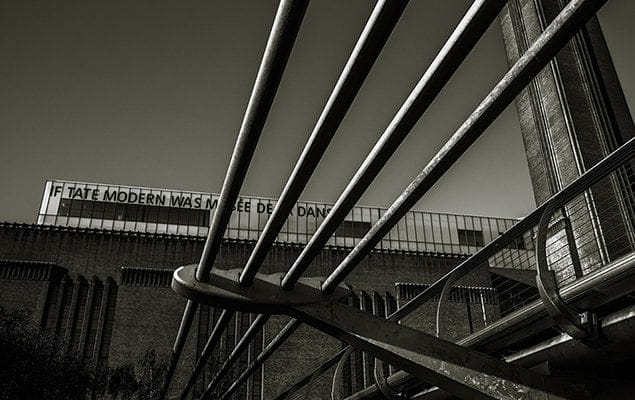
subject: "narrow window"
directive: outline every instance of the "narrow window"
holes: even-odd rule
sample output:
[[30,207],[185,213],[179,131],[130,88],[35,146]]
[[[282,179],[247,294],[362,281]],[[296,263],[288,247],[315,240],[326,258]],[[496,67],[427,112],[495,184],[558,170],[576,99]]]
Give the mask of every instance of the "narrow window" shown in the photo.
[[471,246],[475,246],[479,247],[484,246],[484,242],[483,235],[482,231],[476,230],[458,229],[458,237],[460,245]]
[[338,228],[335,233],[336,236],[341,236],[355,238],[362,238],[370,230],[371,226],[371,222],[351,221],[344,220]]

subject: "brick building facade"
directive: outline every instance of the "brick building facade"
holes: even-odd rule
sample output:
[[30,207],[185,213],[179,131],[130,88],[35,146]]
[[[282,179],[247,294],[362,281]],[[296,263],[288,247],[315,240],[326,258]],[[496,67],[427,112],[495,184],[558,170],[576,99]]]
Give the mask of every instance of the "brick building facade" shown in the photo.
[[[169,355],[185,302],[169,288],[172,272],[176,267],[198,262],[205,238],[199,237],[22,224],[2,223],[0,227],[0,278],[0,306],[10,309],[24,308],[31,311],[34,321],[48,332],[71,345],[71,350],[88,363],[113,366],[136,362],[150,348],[165,356]],[[466,255],[387,250],[376,250],[346,281],[352,288],[352,301],[362,309],[380,315],[386,315],[464,259]],[[233,396],[237,399],[271,398],[305,375],[342,347],[341,343],[305,325],[300,328],[246,385]],[[457,337],[478,329],[498,312],[489,272],[484,270],[459,283],[460,287],[450,297],[448,313],[453,330],[447,334]],[[174,397],[185,383],[219,314],[219,310],[204,306],[199,309],[192,334],[188,341],[172,388]],[[207,381],[252,321],[254,315],[236,314],[206,372]],[[253,240],[228,240],[224,243],[218,265],[229,269],[241,267],[253,249]],[[285,271],[303,246],[280,242],[271,251],[262,269],[263,274]],[[237,365],[237,372],[268,343],[288,321],[286,316],[273,316]],[[325,248],[308,271],[307,276],[324,276],[344,258],[348,249],[340,247]],[[372,383],[370,374],[372,358],[366,356],[349,362],[350,376],[362,377],[347,384],[347,391],[356,391]],[[433,332],[433,307],[424,308],[403,322]],[[322,376],[325,396],[329,392],[331,381]],[[204,381],[200,378],[193,395],[202,393]]]

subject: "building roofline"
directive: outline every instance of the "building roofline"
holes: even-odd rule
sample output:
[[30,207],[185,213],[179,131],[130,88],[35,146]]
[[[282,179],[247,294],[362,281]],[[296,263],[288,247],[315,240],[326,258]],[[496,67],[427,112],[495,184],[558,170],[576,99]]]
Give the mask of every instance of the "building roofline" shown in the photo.
[[[177,234],[163,233],[154,233],[120,230],[111,230],[95,228],[71,227],[66,226],[35,224],[30,223],[10,222],[5,221],[0,223],[0,228],[14,228],[31,230],[36,231],[44,231],[78,233],[83,233],[101,235],[131,237],[144,237],[160,239],[181,240],[185,240],[199,242],[204,242],[207,238],[203,236],[193,236]],[[433,252],[393,249],[374,249],[373,252],[378,253],[412,255],[426,255],[435,257],[454,258],[465,258],[470,256],[468,254]],[[276,241],[273,246],[304,248],[305,244],[300,243],[284,242]],[[256,240],[239,239],[226,238],[223,240],[230,243],[255,244]],[[328,245],[323,248],[330,250],[350,251],[353,247]]]
[[[131,189],[145,189],[172,192],[189,193],[199,195],[205,195],[220,196],[220,193],[185,189],[173,189],[161,187],[156,187],[138,186],[126,184],[120,184],[96,182],[90,182],[61,179],[49,178],[44,182],[74,183],[82,185],[107,186]],[[498,219],[503,220],[510,220],[517,221],[523,217],[509,217],[486,215],[471,213],[456,213],[435,211],[419,209],[411,209],[412,212],[443,215],[465,217]],[[273,197],[261,196],[240,193],[238,198],[249,198],[277,202],[278,198]],[[302,203],[329,206],[334,206],[334,202],[308,200],[304,199],[299,199],[296,203]],[[383,211],[387,210],[388,206],[376,206],[361,204],[356,204],[355,207],[373,209],[379,209]]]

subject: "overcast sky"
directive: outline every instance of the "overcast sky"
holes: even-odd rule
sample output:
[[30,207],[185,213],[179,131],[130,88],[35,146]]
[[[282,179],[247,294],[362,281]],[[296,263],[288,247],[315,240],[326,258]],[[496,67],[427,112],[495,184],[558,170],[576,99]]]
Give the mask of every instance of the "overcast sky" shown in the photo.
[[[34,222],[45,180],[50,178],[215,192],[219,190],[277,6],[277,1],[148,1],[92,0],[62,1],[0,0],[0,160],[0,220]],[[375,3],[369,0],[313,0],[310,5],[242,193],[246,195],[277,197]],[[301,199],[320,201],[334,201],[468,7],[469,0],[412,0],[367,80]],[[521,218],[535,207],[514,106],[509,108],[418,205],[417,209]],[[494,24],[361,201],[365,205],[388,206],[457,128],[508,69],[498,25]],[[635,16],[633,1],[611,0],[599,15],[630,105],[635,89],[632,27]]]

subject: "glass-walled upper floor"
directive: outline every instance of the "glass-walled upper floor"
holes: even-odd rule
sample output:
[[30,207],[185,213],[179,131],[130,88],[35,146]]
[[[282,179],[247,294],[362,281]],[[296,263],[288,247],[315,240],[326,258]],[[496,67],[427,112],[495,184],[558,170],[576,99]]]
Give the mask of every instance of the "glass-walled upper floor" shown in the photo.
[[[198,236],[207,236],[211,216],[218,204],[219,194],[54,180],[49,180],[46,185],[38,218],[39,224],[115,230]],[[458,254],[470,254],[491,241],[514,224],[515,220],[502,218],[410,211],[386,236],[377,247],[387,249]],[[263,229],[275,206],[276,199],[248,196],[241,196],[236,204],[225,236],[232,239],[256,240]],[[332,204],[315,202],[298,202],[278,236],[277,241],[303,244],[307,242],[330,211]],[[386,210],[378,207],[356,206],[330,240],[329,245],[354,247]],[[531,237],[513,244],[515,249],[525,250],[532,248]]]

